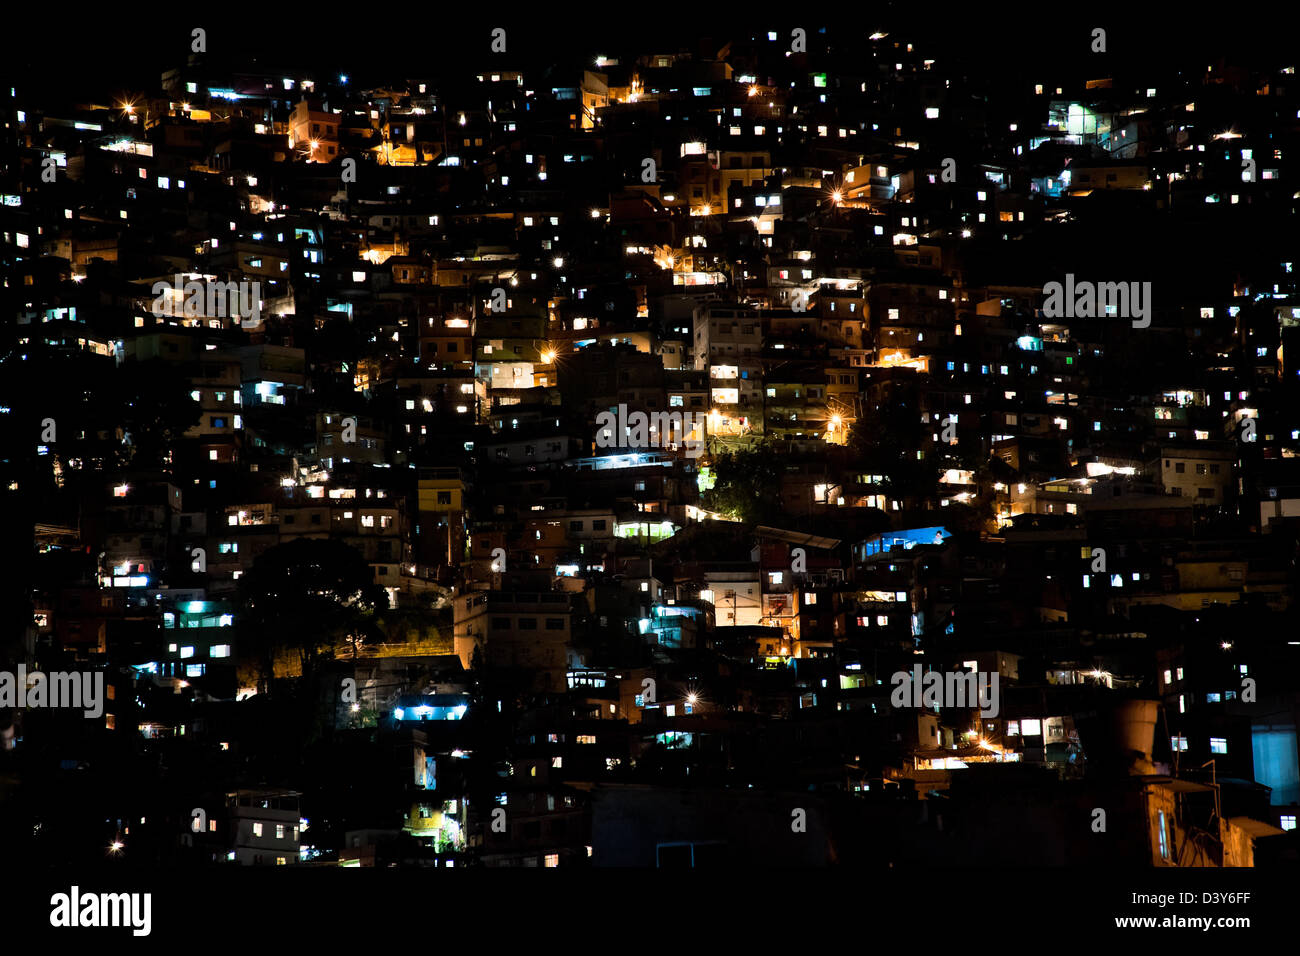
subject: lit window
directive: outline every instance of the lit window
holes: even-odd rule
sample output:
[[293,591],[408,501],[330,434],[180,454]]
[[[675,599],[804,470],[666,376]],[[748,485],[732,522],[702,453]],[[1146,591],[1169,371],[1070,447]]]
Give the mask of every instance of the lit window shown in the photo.
[[1217,754],[1227,754],[1227,742],[1225,738],[1220,738],[1210,737],[1210,752]]
[[259,837],[263,836],[263,824],[260,822],[254,822],[252,825],[253,835]]

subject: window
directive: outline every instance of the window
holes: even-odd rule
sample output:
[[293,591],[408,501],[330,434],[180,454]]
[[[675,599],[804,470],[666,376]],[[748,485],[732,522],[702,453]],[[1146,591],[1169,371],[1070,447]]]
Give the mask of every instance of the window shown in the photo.
[[518,618],[518,626],[520,630],[537,630],[537,618]]
[[285,825],[281,824],[276,824],[276,839],[283,840],[285,837]]
[[252,827],[253,835],[260,838],[263,834],[263,824],[260,822],[253,822]]
[[1296,829],[1297,825],[1297,815],[1280,815],[1280,828],[1285,831],[1291,831]]
[[557,618],[549,618],[545,620],[545,629],[549,631],[560,631],[564,629],[564,620]]
[[1215,754],[1227,754],[1227,742],[1225,738],[1210,737],[1210,751]]

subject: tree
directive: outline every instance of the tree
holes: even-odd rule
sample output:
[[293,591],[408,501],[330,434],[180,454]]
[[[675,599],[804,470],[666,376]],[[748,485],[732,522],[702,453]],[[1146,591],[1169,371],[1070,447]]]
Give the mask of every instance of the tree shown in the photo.
[[135,469],[153,469],[162,467],[175,442],[200,420],[200,405],[190,397],[191,379],[182,369],[160,358],[119,366],[113,379],[115,390],[115,416],[124,436],[125,447],[121,451],[121,465]]
[[778,459],[766,443],[759,443],[752,448],[720,453],[713,459],[712,470],[716,476],[715,485],[701,496],[701,504],[705,508],[739,520],[748,525],[762,520],[768,516],[780,514],[781,467]]
[[258,557],[251,569],[240,579],[239,598],[241,607],[240,624],[254,639],[262,655],[264,673],[270,675],[276,652],[296,652],[301,662],[303,678],[310,678],[326,650],[341,640],[361,641],[375,636],[374,614],[390,606],[385,590],[373,581],[373,571],[360,552],[340,540],[299,538],[271,548]]
[[885,489],[890,496],[901,499],[907,496],[924,497],[933,496],[937,488],[937,468],[935,464],[918,458],[917,451],[923,447],[923,426],[921,422],[919,394],[915,386],[908,385],[890,394],[888,404],[867,406],[852,427],[849,440],[849,448],[856,466],[865,472],[883,475]]

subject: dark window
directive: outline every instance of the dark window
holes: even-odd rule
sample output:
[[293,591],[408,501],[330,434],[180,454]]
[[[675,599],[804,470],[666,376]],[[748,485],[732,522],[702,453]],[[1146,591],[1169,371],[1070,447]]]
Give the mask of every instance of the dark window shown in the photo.
[[657,864],[659,868],[672,869],[686,869],[692,867],[692,847],[688,844],[661,846],[657,848]]

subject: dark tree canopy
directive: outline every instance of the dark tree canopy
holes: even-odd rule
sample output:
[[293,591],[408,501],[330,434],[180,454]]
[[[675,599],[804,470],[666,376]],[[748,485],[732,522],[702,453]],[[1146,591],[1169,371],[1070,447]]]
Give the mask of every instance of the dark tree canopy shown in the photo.
[[326,649],[342,638],[361,638],[373,631],[373,613],[389,607],[387,592],[373,581],[373,571],[361,553],[341,540],[298,538],[270,549],[259,556],[250,570],[240,580],[241,626],[257,639],[266,658],[278,650],[297,650],[306,676]]

